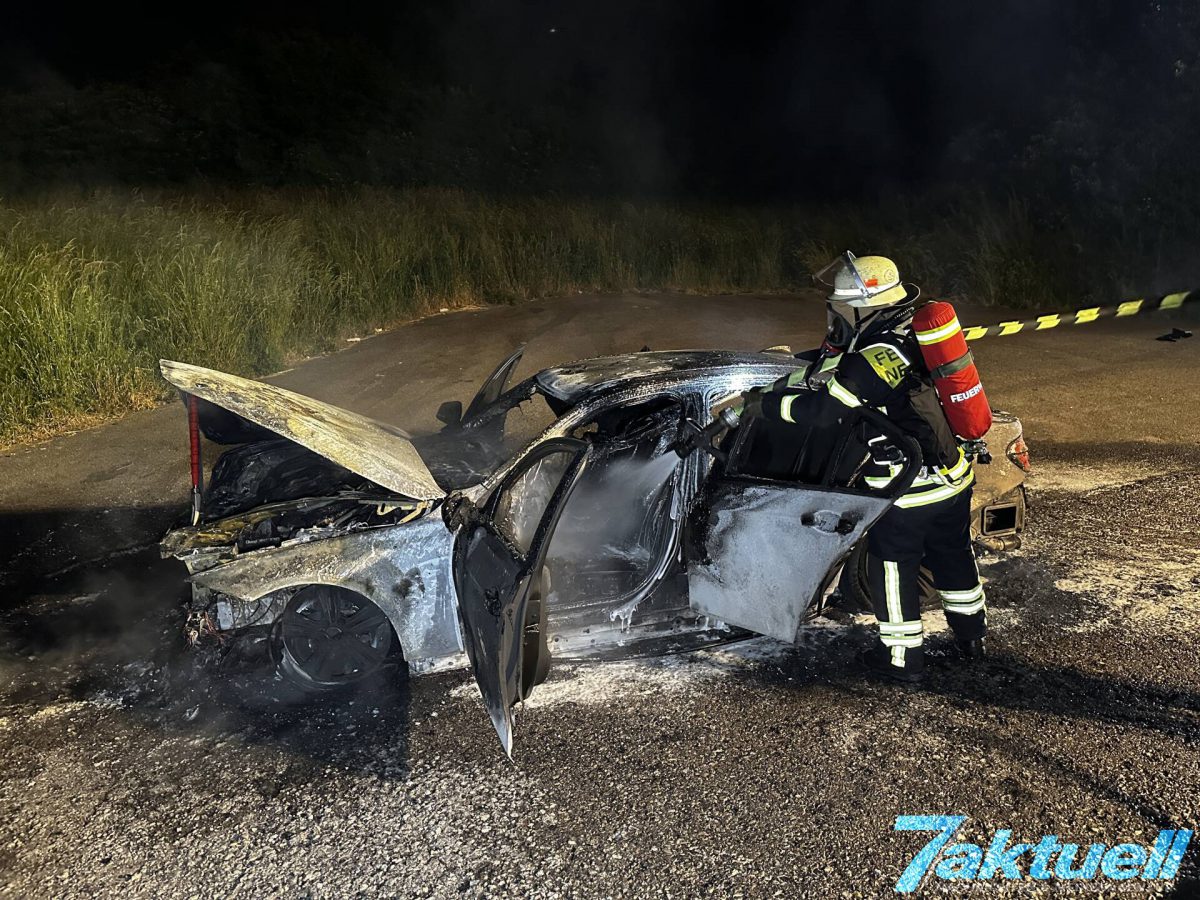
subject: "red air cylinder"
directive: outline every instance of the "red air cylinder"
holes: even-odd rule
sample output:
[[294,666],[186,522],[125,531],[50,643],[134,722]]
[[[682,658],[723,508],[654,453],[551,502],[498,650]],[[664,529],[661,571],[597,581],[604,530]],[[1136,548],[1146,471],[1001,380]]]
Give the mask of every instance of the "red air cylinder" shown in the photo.
[[983,437],[992,425],[991,409],[953,306],[949,303],[940,301],[925,304],[914,313],[912,324],[925,363],[931,374],[940,403],[952,430],[962,439],[975,440]]

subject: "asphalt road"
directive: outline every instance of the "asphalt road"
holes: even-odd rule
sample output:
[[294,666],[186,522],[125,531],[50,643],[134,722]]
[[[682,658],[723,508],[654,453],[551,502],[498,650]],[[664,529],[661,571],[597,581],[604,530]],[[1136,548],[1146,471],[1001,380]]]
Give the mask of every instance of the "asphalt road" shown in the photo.
[[[5,593],[0,618],[0,893],[15,896],[699,896],[885,896],[924,838],[890,830],[897,814],[969,815],[960,839],[984,844],[1001,827],[1032,841],[1047,833],[1075,843],[1152,842],[1160,828],[1196,826],[1200,807],[1200,341],[1156,342],[1165,322],[1138,320],[981,342],[975,349],[993,404],[1021,415],[1034,455],[1030,522],[1023,550],[982,561],[990,603],[992,658],[966,671],[937,656],[946,636],[933,635],[933,674],[922,687],[878,686],[862,678],[852,658],[871,636],[867,622],[824,622],[796,649],[765,641],[664,659],[560,667],[519,717],[515,764],[504,759],[464,672],[377,686],[335,703],[297,705],[253,658],[226,660],[220,668],[178,646],[180,572],[145,548],[180,510],[187,477],[181,410],[167,407],[0,458]],[[433,317],[282,374],[279,383],[421,432],[441,400],[469,397],[480,378],[517,343],[530,342],[521,374],[563,359],[652,348],[809,346],[820,333],[822,312],[812,298],[653,296],[560,299]],[[993,881],[979,891],[1021,895],[1062,890],[1053,883]],[[1133,896],[1196,884],[1123,884]],[[1196,877],[1196,848],[1185,859],[1184,879]],[[963,320],[984,323],[996,315],[966,311]]]

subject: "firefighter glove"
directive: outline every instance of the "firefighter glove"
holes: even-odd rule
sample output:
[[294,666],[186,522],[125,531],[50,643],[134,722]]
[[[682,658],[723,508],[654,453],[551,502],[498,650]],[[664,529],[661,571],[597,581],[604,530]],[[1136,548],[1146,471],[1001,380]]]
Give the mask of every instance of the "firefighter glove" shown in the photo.
[[760,389],[755,389],[742,394],[742,402],[743,408],[741,414],[743,418],[752,417],[761,417],[763,414],[763,406],[764,392]]

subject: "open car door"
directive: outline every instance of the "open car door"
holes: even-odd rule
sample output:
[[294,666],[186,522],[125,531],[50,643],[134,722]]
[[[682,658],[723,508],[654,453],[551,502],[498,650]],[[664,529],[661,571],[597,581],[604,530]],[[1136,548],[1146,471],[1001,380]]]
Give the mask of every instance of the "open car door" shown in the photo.
[[542,442],[499,482],[482,508],[469,507],[455,543],[454,571],[464,643],[485,705],[506,753],[511,757],[513,742],[513,705],[529,696],[534,686],[546,678],[550,661],[544,628],[545,608],[550,588],[544,562],[551,535],[589,457],[590,444],[575,439],[561,438]]
[[[860,407],[831,432],[801,431],[805,427],[750,419],[737,430],[725,464],[715,463],[706,490],[709,513],[698,539],[704,553],[688,570],[690,604],[696,612],[782,641],[793,642],[807,609],[822,593],[854,545],[912,483],[922,462],[919,447],[882,414]],[[900,473],[884,491],[853,487],[866,454],[863,425],[883,434],[883,446],[872,442],[873,452],[890,451],[902,464]],[[781,464],[780,444],[799,451],[785,453]],[[810,451],[818,443],[823,449],[819,454]]]

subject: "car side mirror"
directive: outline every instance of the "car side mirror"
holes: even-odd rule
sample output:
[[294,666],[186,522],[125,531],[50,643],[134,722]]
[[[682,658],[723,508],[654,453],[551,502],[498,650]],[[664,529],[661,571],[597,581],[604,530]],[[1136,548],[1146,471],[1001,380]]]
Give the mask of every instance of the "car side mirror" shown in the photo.
[[449,426],[460,424],[462,420],[463,412],[463,405],[461,401],[456,400],[443,402],[439,407],[436,413],[437,420]]

